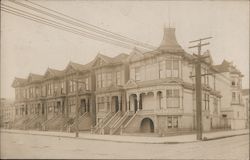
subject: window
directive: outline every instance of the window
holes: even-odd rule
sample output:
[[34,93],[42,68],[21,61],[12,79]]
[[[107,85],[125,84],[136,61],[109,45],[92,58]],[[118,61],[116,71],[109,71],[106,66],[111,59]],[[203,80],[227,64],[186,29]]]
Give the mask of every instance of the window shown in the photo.
[[241,87],[241,80],[239,79],[237,83],[237,86],[240,87]]
[[232,101],[236,101],[236,92],[232,92]]
[[159,77],[160,79],[165,78],[165,61],[161,61],[159,64]]
[[69,92],[73,92],[73,83],[70,79],[69,84]]
[[49,112],[52,112],[52,106],[49,106]]
[[112,82],[112,73],[106,73],[106,83],[107,87],[111,86]]
[[105,110],[104,97],[99,97],[97,98],[98,104],[98,110],[100,111],[104,111]]
[[179,60],[166,60],[166,76],[169,77],[179,77]]
[[235,81],[232,81],[232,86],[235,86]]
[[89,79],[87,77],[85,80],[85,84],[86,90],[89,90]]
[[204,93],[203,96],[204,105],[203,105],[205,109],[206,110],[210,110],[209,101],[210,98],[209,94]]
[[101,84],[102,80],[101,82],[101,74],[98,74],[97,77],[97,88],[101,88],[102,85]]
[[130,71],[130,78],[134,80],[135,80],[135,68],[131,68]]
[[178,128],[178,116],[169,116],[168,119],[168,128]]
[[66,93],[66,83],[67,82],[63,81],[61,83],[61,93]]
[[135,79],[136,81],[140,81],[140,68],[138,67],[136,68],[135,69]]
[[101,87],[106,87],[106,73],[102,73],[101,79],[102,83]]
[[107,96],[106,99],[107,106],[107,110],[111,109],[110,108],[110,103],[109,96]]
[[216,98],[214,98],[214,104],[213,102],[214,106],[214,113],[218,113],[218,99]]
[[121,72],[119,71],[117,72],[116,73],[116,85],[121,85]]
[[179,89],[170,89],[165,92],[167,92],[166,97],[167,95],[166,99],[167,97],[167,107],[170,108],[175,108],[180,107],[180,102]]
[[178,76],[179,72],[179,61],[177,60],[173,60],[173,66],[172,77],[178,77],[179,75]]

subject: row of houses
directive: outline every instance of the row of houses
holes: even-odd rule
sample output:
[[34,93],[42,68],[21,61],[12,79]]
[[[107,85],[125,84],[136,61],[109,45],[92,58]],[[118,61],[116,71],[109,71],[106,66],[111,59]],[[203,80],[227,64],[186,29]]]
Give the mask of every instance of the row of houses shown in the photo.
[[0,98],[0,127],[7,128],[11,128],[11,126],[15,118],[15,108],[13,99]]
[[[27,129],[58,130],[64,131],[75,130],[76,114],[80,114],[79,121],[79,130],[90,130],[94,133],[105,134],[116,134],[146,132],[153,132],[162,135],[166,135],[173,132],[195,130],[196,126],[196,112],[195,77],[195,69],[192,63],[194,56],[186,52],[177,42],[174,28],[164,28],[164,33],[162,41],[159,47],[154,50],[146,52],[135,48],[128,54],[123,53],[113,57],[109,57],[105,55],[98,53],[94,60],[86,64],[69,63],[64,70],[59,70],[48,68],[45,74],[41,75],[30,73],[27,79],[17,78],[16,77],[12,85],[15,89],[15,120],[12,128]],[[246,127],[247,115],[247,110],[242,97],[242,81],[243,75],[232,63],[225,60],[220,65],[215,65],[209,51],[205,51],[204,55],[209,56],[202,65],[202,74],[207,74],[202,79],[202,100],[203,130],[207,131],[220,128],[241,129]]]

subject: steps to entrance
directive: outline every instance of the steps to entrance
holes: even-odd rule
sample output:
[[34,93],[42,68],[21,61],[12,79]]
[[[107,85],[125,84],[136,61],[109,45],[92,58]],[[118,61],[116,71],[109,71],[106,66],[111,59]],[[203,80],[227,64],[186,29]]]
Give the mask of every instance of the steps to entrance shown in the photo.
[[29,121],[25,126],[26,131],[27,130],[32,129],[41,130],[42,128],[42,123],[44,122],[45,118],[44,116],[40,115],[38,116],[37,116],[33,118],[30,120]]
[[107,123],[103,125],[102,130],[103,128],[104,134],[109,134],[110,132],[111,127],[116,123],[117,123],[117,122],[121,117],[122,119],[123,113],[120,111],[119,111],[108,121],[107,122]]
[[66,119],[63,115],[60,115],[56,116],[51,119],[47,121],[43,124],[43,129],[46,130],[53,130],[55,131],[60,130],[62,129],[64,124],[65,124],[66,120]]
[[21,117],[15,120],[13,124],[13,128],[18,129],[25,129],[25,125],[28,121],[34,117],[35,116],[23,116],[25,117]]
[[98,123],[97,123],[92,132],[92,133],[99,134],[103,134],[103,129],[102,128],[105,123],[110,120],[110,118],[116,113],[112,112],[110,112]]
[[113,134],[119,134],[121,132],[121,128],[126,124],[127,124],[127,123],[133,116],[134,115],[130,113],[132,112],[127,111],[113,126],[111,126],[110,132],[111,136]]
[[[89,112],[85,112],[84,114],[79,117],[79,122],[78,126],[80,131],[86,130],[90,130],[92,122],[91,120],[91,116]],[[70,125],[67,126],[67,131],[70,132],[74,132],[76,129],[76,116],[74,119],[74,123]]]

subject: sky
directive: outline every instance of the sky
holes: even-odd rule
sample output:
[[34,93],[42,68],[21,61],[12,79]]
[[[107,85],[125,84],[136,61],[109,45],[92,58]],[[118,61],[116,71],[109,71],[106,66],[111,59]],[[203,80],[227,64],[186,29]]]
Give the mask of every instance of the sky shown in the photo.
[[[243,84],[243,88],[249,88],[249,1],[141,1],[83,1],[77,1],[66,0],[62,1],[52,0],[48,1],[32,0],[36,3],[63,13],[72,17],[133,39],[150,44],[158,47],[162,39],[164,26],[168,26],[176,28],[176,35],[178,43],[189,53],[195,53],[196,49],[189,49],[190,44],[189,41],[198,39],[204,37],[212,36],[213,38],[209,40],[210,44],[202,49],[204,51],[209,49],[213,59],[214,64],[220,64],[225,59],[234,63],[244,75]],[[44,74],[48,67],[62,70],[65,69],[69,61],[84,64],[94,59],[97,54],[101,53],[112,57],[122,53],[130,54],[131,50],[87,38],[60,30],[3,12],[1,12],[1,97],[10,98],[14,98],[14,90],[11,85],[15,77],[27,78],[30,73]],[[10,2],[5,0],[1,3],[15,6]]]

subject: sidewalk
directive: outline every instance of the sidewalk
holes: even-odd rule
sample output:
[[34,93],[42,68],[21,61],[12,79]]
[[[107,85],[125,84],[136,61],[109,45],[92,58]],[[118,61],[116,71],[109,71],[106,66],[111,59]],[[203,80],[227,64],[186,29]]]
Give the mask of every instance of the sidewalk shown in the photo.
[[[101,135],[86,133],[79,133],[79,139],[95,140],[110,141],[118,142],[135,143],[148,143],[155,144],[153,143],[162,144],[167,143],[171,144],[178,143],[199,142],[196,139],[196,135],[194,134],[187,135],[183,135],[164,137],[151,137],[135,136],[131,136],[125,135],[127,136],[115,135]],[[47,136],[65,137],[68,138],[75,138],[75,133],[60,132],[42,131],[21,130],[15,130],[1,129],[1,132],[24,134],[40,135]],[[204,133],[203,135],[203,139],[206,140],[211,140],[223,138],[240,135],[249,134],[249,130],[247,129],[243,129],[245,130],[237,130],[223,131]]]

